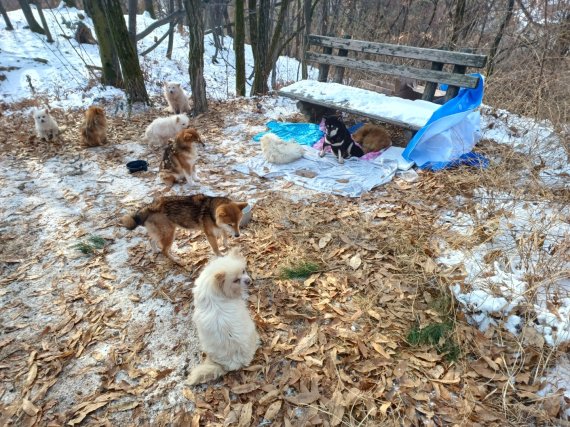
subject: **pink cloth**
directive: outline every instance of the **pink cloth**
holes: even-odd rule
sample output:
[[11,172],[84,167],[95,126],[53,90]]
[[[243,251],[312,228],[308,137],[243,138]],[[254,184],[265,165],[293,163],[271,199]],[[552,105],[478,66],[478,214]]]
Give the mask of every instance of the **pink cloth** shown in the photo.
[[[373,160],[381,155],[385,150],[374,152],[370,152],[359,158],[359,159],[369,161]],[[323,146],[325,137],[323,136],[320,140],[315,143],[312,147],[320,151]],[[319,124],[319,129],[324,133],[326,133],[324,122],[324,117]],[[324,152],[332,152],[331,147],[326,147]],[[355,144],[362,148],[360,144],[359,145],[355,140]]]

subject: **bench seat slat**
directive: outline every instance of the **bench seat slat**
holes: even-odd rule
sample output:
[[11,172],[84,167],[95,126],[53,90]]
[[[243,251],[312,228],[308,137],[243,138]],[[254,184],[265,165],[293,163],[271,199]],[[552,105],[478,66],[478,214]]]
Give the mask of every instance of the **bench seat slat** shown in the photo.
[[426,69],[422,69],[404,65],[390,64],[368,60],[350,58],[321,54],[307,51],[306,56],[307,61],[312,61],[324,64],[332,65],[382,74],[395,75],[433,82],[443,83],[454,86],[473,88],[477,87],[478,81],[477,77],[470,76]]
[[416,47],[372,42],[348,39],[342,39],[333,37],[317,35],[309,35],[309,44],[326,47],[343,49],[360,52],[414,59],[451,64],[468,66],[476,68],[481,68],[485,66],[487,59],[486,55],[481,55],[427,48],[420,48]]
[[410,129],[417,130],[424,126],[435,110],[441,106],[430,102],[418,100],[414,101],[393,97],[359,88],[345,86],[337,83],[327,83],[310,80],[303,80],[278,90],[279,95],[306,102],[336,109],[346,112],[367,117]]

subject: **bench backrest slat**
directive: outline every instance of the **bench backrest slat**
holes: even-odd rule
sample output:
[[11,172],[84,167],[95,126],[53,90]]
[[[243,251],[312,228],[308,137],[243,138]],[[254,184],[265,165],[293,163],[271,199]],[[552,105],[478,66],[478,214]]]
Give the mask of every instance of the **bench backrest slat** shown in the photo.
[[486,55],[481,55],[451,51],[442,50],[381,43],[339,38],[317,35],[309,35],[309,44],[326,47],[344,49],[352,51],[382,55],[437,62],[448,64],[461,65],[477,68],[481,68],[485,66],[487,59]]
[[391,64],[366,60],[322,54],[307,51],[306,56],[307,60],[325,64],[378,73],[391,75],[395,75],[433,82],[443,83],[454,86],[471,88],[475,88],[478,83],[478,78],[461,74],[417,68],[405,65]]

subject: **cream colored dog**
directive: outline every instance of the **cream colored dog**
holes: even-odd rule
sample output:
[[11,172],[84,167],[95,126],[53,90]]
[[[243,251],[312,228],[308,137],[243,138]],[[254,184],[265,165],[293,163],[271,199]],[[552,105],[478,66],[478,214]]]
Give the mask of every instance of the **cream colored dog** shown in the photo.
[[181,87],[180,83],[168,82],[164,82],[163,92],[166,100],[169,106],[170,111],[175,114],[178,114],[190,112],[189,102],[187,96]]
[[33,111],[33,116],[35,123],[35,127],[38,138],[42,138],[47,140],[51,140],[57,137],[59,133],[59,129],[57,124],[53,117],[50,114],[48,109],[37,109]]
[[293,142],[287,142],[281,139],[273,133],[267,133],[260,140],[262,152],[266,160],[271,163],[282,164],[290,163],[301,158],[303,156],[304,150],[302,146]]
[[184,113],[163,118],[157,118],[146,128],[145,135],[145,139],[152,145],[165,145],[168,141],[168,139],[175,137],[180,131],[189,127],[190,123],[190,119]]
[[259,337],[243,296],[251,280],[246,271],[246,261],[234,248],[228,255],[216,258],[207,265],[197,279],[193,290],[195,307],[193,317],[198,333],[201,348],[206,354],[205,360],[191,371],[187,381],[191,385],[199,384],[219,378],[227,372],[240,369],[249,365],[253,358],[259,343]]

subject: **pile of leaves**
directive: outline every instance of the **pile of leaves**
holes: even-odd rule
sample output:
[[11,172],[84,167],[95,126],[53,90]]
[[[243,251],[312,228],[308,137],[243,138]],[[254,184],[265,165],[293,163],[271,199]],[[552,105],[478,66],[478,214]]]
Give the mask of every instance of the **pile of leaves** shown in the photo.
[[[200,233],[179,232],[176,250],[189,261],[183,268],[151,253],[144,233],[129,235],[117,227],[116,219],[125,208],[124,195],[106,194],[104,182],[86,195],[63,195],[71,207],[83,200],[90,208],[95,200],[107,202],[106,213],[80,215],[72,222],[58,225],[52,240],[41,247],[17,244],[19,238],[33,239],[38,231],[24,225],[28,220],[39,217],[41,209],[20,210],[21,221],[10,221],[10,212],[2,211],[5,249],[0,252],[3,276],[0,280],[0,296],[4,302],[0,343],[0,425],[182,425],[186,426],[421,425],[477,425],[494,426],[562,423],[560,393],[543,398],[538,395],[544,359],[557,359],[530,330],[522,334],[524,352],[521,358],[521,339],[493,326],[484,333],[469,325],[455,307],[448,286],[462,282],[466,272],[437,264],[439,249],[435,236],[462,246],[466,243],[438,221],[443,209],[449,209],[458,194],[467,196],[482,179],[477,172],[423,173],[413,184],[399,179],[356,200],[308,192],[293,200],[286,191],[300,193],[287,182],[266,182],[255,177],[236,176],[224,168],[239,154],[252,154],[256,148],[247,146],[248,134],[229,142],[222,129],[238,122],[259,126],[267,120],[256,112],[256,102],[241,100],[212,105],[212,112],[194,121],[206,138],[211,158],[201,160],[199,174],[209,176],[217,189],[233,195],[256,198],[252,219],[239,241],[253,279],[248,302],[263,341],[250,368],[230,373],[217,382],[190,388],[183,381],[200,356],[190,321],[192,306],[191,284],[210,257],[210,248]],[[153,116],[143,114],[134,119],[111,118],[110,130],[117,147],[86,153],[73,142],[57,145],[30,140],[29,132],[15,119],[1,118],[3,150],[13,168],[22,163],[38,165],[61,158],[63,163],[77,155],[96,159],[102,170],[111,169],[120,155],[122,141],[139,139],[141,129]],[[78,239],[90,247],[88,258],[74,250],[78,259],[61,249],[60,241],[77,244]],[[59,112],[71,128],[81,121],[81,112]],[[40,261],[51,279],[29,271]],[[40,325],[31,314],[37,310],[48,316]],[[153,183],[155,176],[149,171],[138,178]],[[125,265],[120,269],[112,262],[125,255]],[[149,315],[136,317],[138,311]]]

